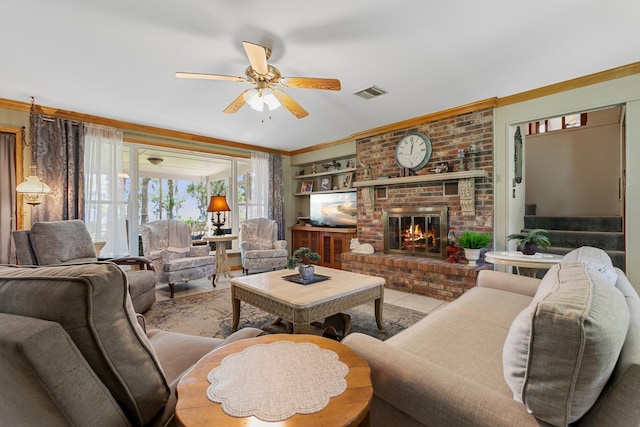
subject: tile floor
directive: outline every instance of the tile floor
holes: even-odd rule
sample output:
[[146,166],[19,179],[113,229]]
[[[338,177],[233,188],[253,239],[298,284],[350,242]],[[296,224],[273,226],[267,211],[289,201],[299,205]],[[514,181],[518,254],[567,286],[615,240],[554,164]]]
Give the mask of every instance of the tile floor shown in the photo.
[[[395,290],[385,289],[384,302],[390,304],[406,308],[425,313],[429,313],[442,307],[448,302],[424,296],[411,294]],[[175,294],[176,299],[182,296],[192,295],[210,291],[212,289],[210,280],[205,278],[200,280],[191,281],[186,284],[180,284],[176,285]],[[169,285],[159,284],[156,287],[156,299],[159,301],[169,299]],[[216,289],[224,289],[230,287],[230,281],[226,279],[217,284]],[[242,276],[242,270],[235,270],[231,273],[235,276]]]

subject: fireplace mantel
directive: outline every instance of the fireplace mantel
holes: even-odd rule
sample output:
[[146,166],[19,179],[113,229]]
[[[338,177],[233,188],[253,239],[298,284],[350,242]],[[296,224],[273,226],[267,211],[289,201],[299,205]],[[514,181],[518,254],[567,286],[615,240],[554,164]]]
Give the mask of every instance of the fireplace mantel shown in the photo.
[[449,181],[473,178],[488,178],[488,172],[484,170],[472,170],[470,171],[447,172],[436,174],[417,175],[402,177],[357,181],[353,182],[353,187],[385,186],[427,182],[436,181]]
[[418,175],[403,177],[358,181],[354,182],[353,187],[363,187],[363,196],[366,212],[373,212],[373,189],[377,186],[385,186],[431,182],[458,181],[458,195],[460,202],[462,214],[466,216],[475,216],[475,178],[488,178],[489,174],[486,170],[472,170],[468,171],[448,172],[436,174]]

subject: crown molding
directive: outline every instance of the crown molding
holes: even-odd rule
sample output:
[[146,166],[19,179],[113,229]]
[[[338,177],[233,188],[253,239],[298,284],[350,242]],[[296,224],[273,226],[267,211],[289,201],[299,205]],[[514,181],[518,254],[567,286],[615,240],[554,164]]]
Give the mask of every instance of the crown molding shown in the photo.
[[[264,147],[232,141],[144,125],[43,106],[36,105],[35,109],[37,113],[109,126],[140,134],[147,134],[189,142],[190,141],[222,146],[239,150],[266,152],[289,156],[316,151],[334,146],[377,135],[417,126],[422,124],[444,119],[471,112],[489,108],[495,108],[522,102],[558,93],[640,73],[640,61],[631,64],[558,83],[500,98],[494,97],[453,108],[417,117],[360,132],[338,140],[319,144],[301,149],[289,151],[270,149]],[[11,100],[0,98],[0,108],[29,112],[30,103]],[[153,145],[162,145],[156,142],[146,142]]]
[[352,135],[352,138],[357,140],[412,127],[431,122],[457,116],[463,114],[489,108],[495,108],[497,105],[498,98],[494,97],[480,101],[425,115],[399,122],[372,129]]
[[[154,135],[162,137],[176,139],[189,142],[190,141],[216,145],[227,147],[234,149],[250,151],[259,151],[284,155],[288,155],[288,151],[269,149],[264,147],[227,140],[167,129],[117,120],[55,108],[35,104],[35,112],[39,114],[48,115],[81,122],[85,122],[117,128],[135,133]],[[14,110],[29,112],[31,104],[29,103],[0,98],[0,108],[6,108]]]
[[499,98],[497,107],[500,107],[522,102],[583,87],[640,73],[640,62],[636,62],[631,64],[599,72],[535,89],[504,97]]

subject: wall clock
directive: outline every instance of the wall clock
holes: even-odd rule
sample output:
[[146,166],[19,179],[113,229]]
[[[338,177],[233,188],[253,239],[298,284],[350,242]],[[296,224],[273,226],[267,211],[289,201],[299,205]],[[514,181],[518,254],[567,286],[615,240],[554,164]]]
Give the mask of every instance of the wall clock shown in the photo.
[[427,163],[432,153],[432,147],[430,139],[425,135],[421,133],[414,133],[404,136],[398,143],[395,150],[395,158],[398,165],[402,168],[412,169],[412,171],[416,171],[424,167]]

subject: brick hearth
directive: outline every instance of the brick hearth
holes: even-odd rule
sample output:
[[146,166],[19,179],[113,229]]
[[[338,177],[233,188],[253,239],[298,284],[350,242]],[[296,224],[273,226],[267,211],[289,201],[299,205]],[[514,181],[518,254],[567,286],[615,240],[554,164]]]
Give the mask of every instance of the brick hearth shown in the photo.
[[342,269],[349,271],[382,277],[386,279],[385,288],[423,295],[447,301],[452,301],[474,286],[478,272],[484,269],[491,269],[490,265],[469,266],[468,264],[453,264],[447,263],[443,260],[391,254],[377,253],[366,255],[347,252],[342,254]]

